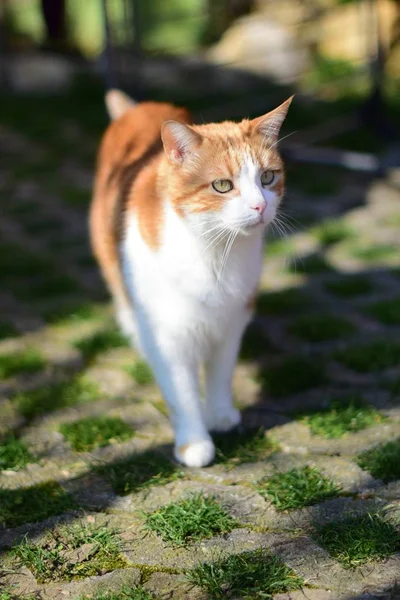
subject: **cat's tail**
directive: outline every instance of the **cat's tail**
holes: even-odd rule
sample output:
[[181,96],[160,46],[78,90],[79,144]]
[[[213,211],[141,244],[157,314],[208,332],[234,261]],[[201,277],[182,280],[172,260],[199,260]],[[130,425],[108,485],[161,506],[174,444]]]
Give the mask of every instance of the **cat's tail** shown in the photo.
[[133,100],[123,92],[117,89],[111,89],[106,93],[105,100],[106,105],[109,115],[112,120],[118,119],[120,117],[129,109],[136,105],[135,101]]

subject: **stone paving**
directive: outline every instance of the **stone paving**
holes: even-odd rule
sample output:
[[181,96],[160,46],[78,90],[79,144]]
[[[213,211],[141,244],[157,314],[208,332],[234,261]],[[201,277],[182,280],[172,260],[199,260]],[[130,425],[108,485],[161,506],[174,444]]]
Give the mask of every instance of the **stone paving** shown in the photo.
[[[147,366],[126,344],[114,326],[107,298],[88,249],[86,219],[96,138],[73,120],[53,121],[45,135],[29,132],[1,116],[0,146],[8,150],[0,171],[1,229],[0,414],[0,599],[111,598],[266,598],[300,600],[400,598],[400,337],[400,191],[394,175],[375,181],[333,169],[289,165],[287,199],[283,209],[289,230],[286,238],[270,235],[255,318],[246,335],[234,383],[235,400],[244,413],[243,430],[218,438],[217,463],[206,469],[185,469],[173,461],[171,448],[172,438],[166,409]],[[204,517],[205,529],[193,529],[179,542],[167,541],[161,529],[148,529],[149,515],[170,504],[199,497],[207,503],[213,498],[230,525],[207,533],[212,517]],[[259,578],[260,591],[237,591],[226,572],[231,555],[254,559],[259,551],[267,562],[275,556],[288,577],[280,582]],[[200,565],[221,563],[221,584],[214,591],[189,575]]]

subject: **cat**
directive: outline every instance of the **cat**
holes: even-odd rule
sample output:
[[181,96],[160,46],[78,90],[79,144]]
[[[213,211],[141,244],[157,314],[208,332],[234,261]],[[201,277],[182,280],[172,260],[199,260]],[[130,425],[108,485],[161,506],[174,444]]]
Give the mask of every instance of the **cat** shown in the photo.
[[[274,219],[284,192],[284,165],[277,149],[279,132],[293,97],[263,116],[238,123],[228,122],[194,125],[187,110],[168,104],[152,102],[136,103],[119,90],[110,90],[105,97],[111,120],[100,146],[90,217],[90,230],[93,251],[114,301],[117,319],[123,331],[149,362],[168,406],[175,437],[174,453],[177,460],[190,467],[202,467],[212,463],[216,450],[209,432],[230,430],[240,423],[241,413],[233,406],[231,389],[233,373],[243,333],[250,319],[262,266],[262,248],[265,229]],[[201,367],[205,372],[205,392],[201,398],[199,378]]]

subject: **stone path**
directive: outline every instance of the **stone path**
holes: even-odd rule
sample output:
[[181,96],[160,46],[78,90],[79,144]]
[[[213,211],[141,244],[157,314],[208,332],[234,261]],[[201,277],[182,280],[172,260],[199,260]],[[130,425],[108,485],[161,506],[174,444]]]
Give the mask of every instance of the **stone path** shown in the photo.
[[[219,438],[217,463],[204,470],[182,468],[172,461],[171,432],[164,403],[147,367],[116,332],[102,284],[87,248],[86,218],[96,137],[87,133],[82,122],[53,120],[42,136],[6,119],[0,128],[0,147],[8,149],[0,170],[1,222],[0,419],[0,599],[23,598],[207,598],[220,597],[331,600],[400,598],[400,408],[400,191],[394,178],[372,181],[337,170],[290,166],[286,211],[291,232],[284,240],[270,235],[255,319],[247,332],[235,379],[235,398],[244,415],[243,431]],[[230,524],[219,530],[214,516],[203,516],[179,542],[171,542],[162,527],[148,530],[149,515],[168,504],[201,497],[207,504],[213,497]],[[259,550],[268,562],[274,556],[284,567],[288,581],[279,584],[277,576],[252,575],[266,592],[237,592],[227,566],[231,555],[256,557]],[[187,579],[200,563],[215,564],[222,561],[221,581],[215,590]],[[173,528],[173,517],[166,515],[165,522]]]

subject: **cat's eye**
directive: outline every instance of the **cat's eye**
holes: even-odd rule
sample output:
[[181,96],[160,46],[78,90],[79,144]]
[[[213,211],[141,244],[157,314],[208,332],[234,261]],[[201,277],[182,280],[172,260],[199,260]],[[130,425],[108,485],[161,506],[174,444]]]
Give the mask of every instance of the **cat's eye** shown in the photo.
[[270,185],[274,181],[275,177],[275,172],[271,170],[265,170],[261,175],[261,185],[264,187]]
[[232,190],[234,186],[233,185],[232,181],[228,179],[219,179],[221,180],[216,180],[212,182],[212,186],[214,190],[220,193],[226,193]]

